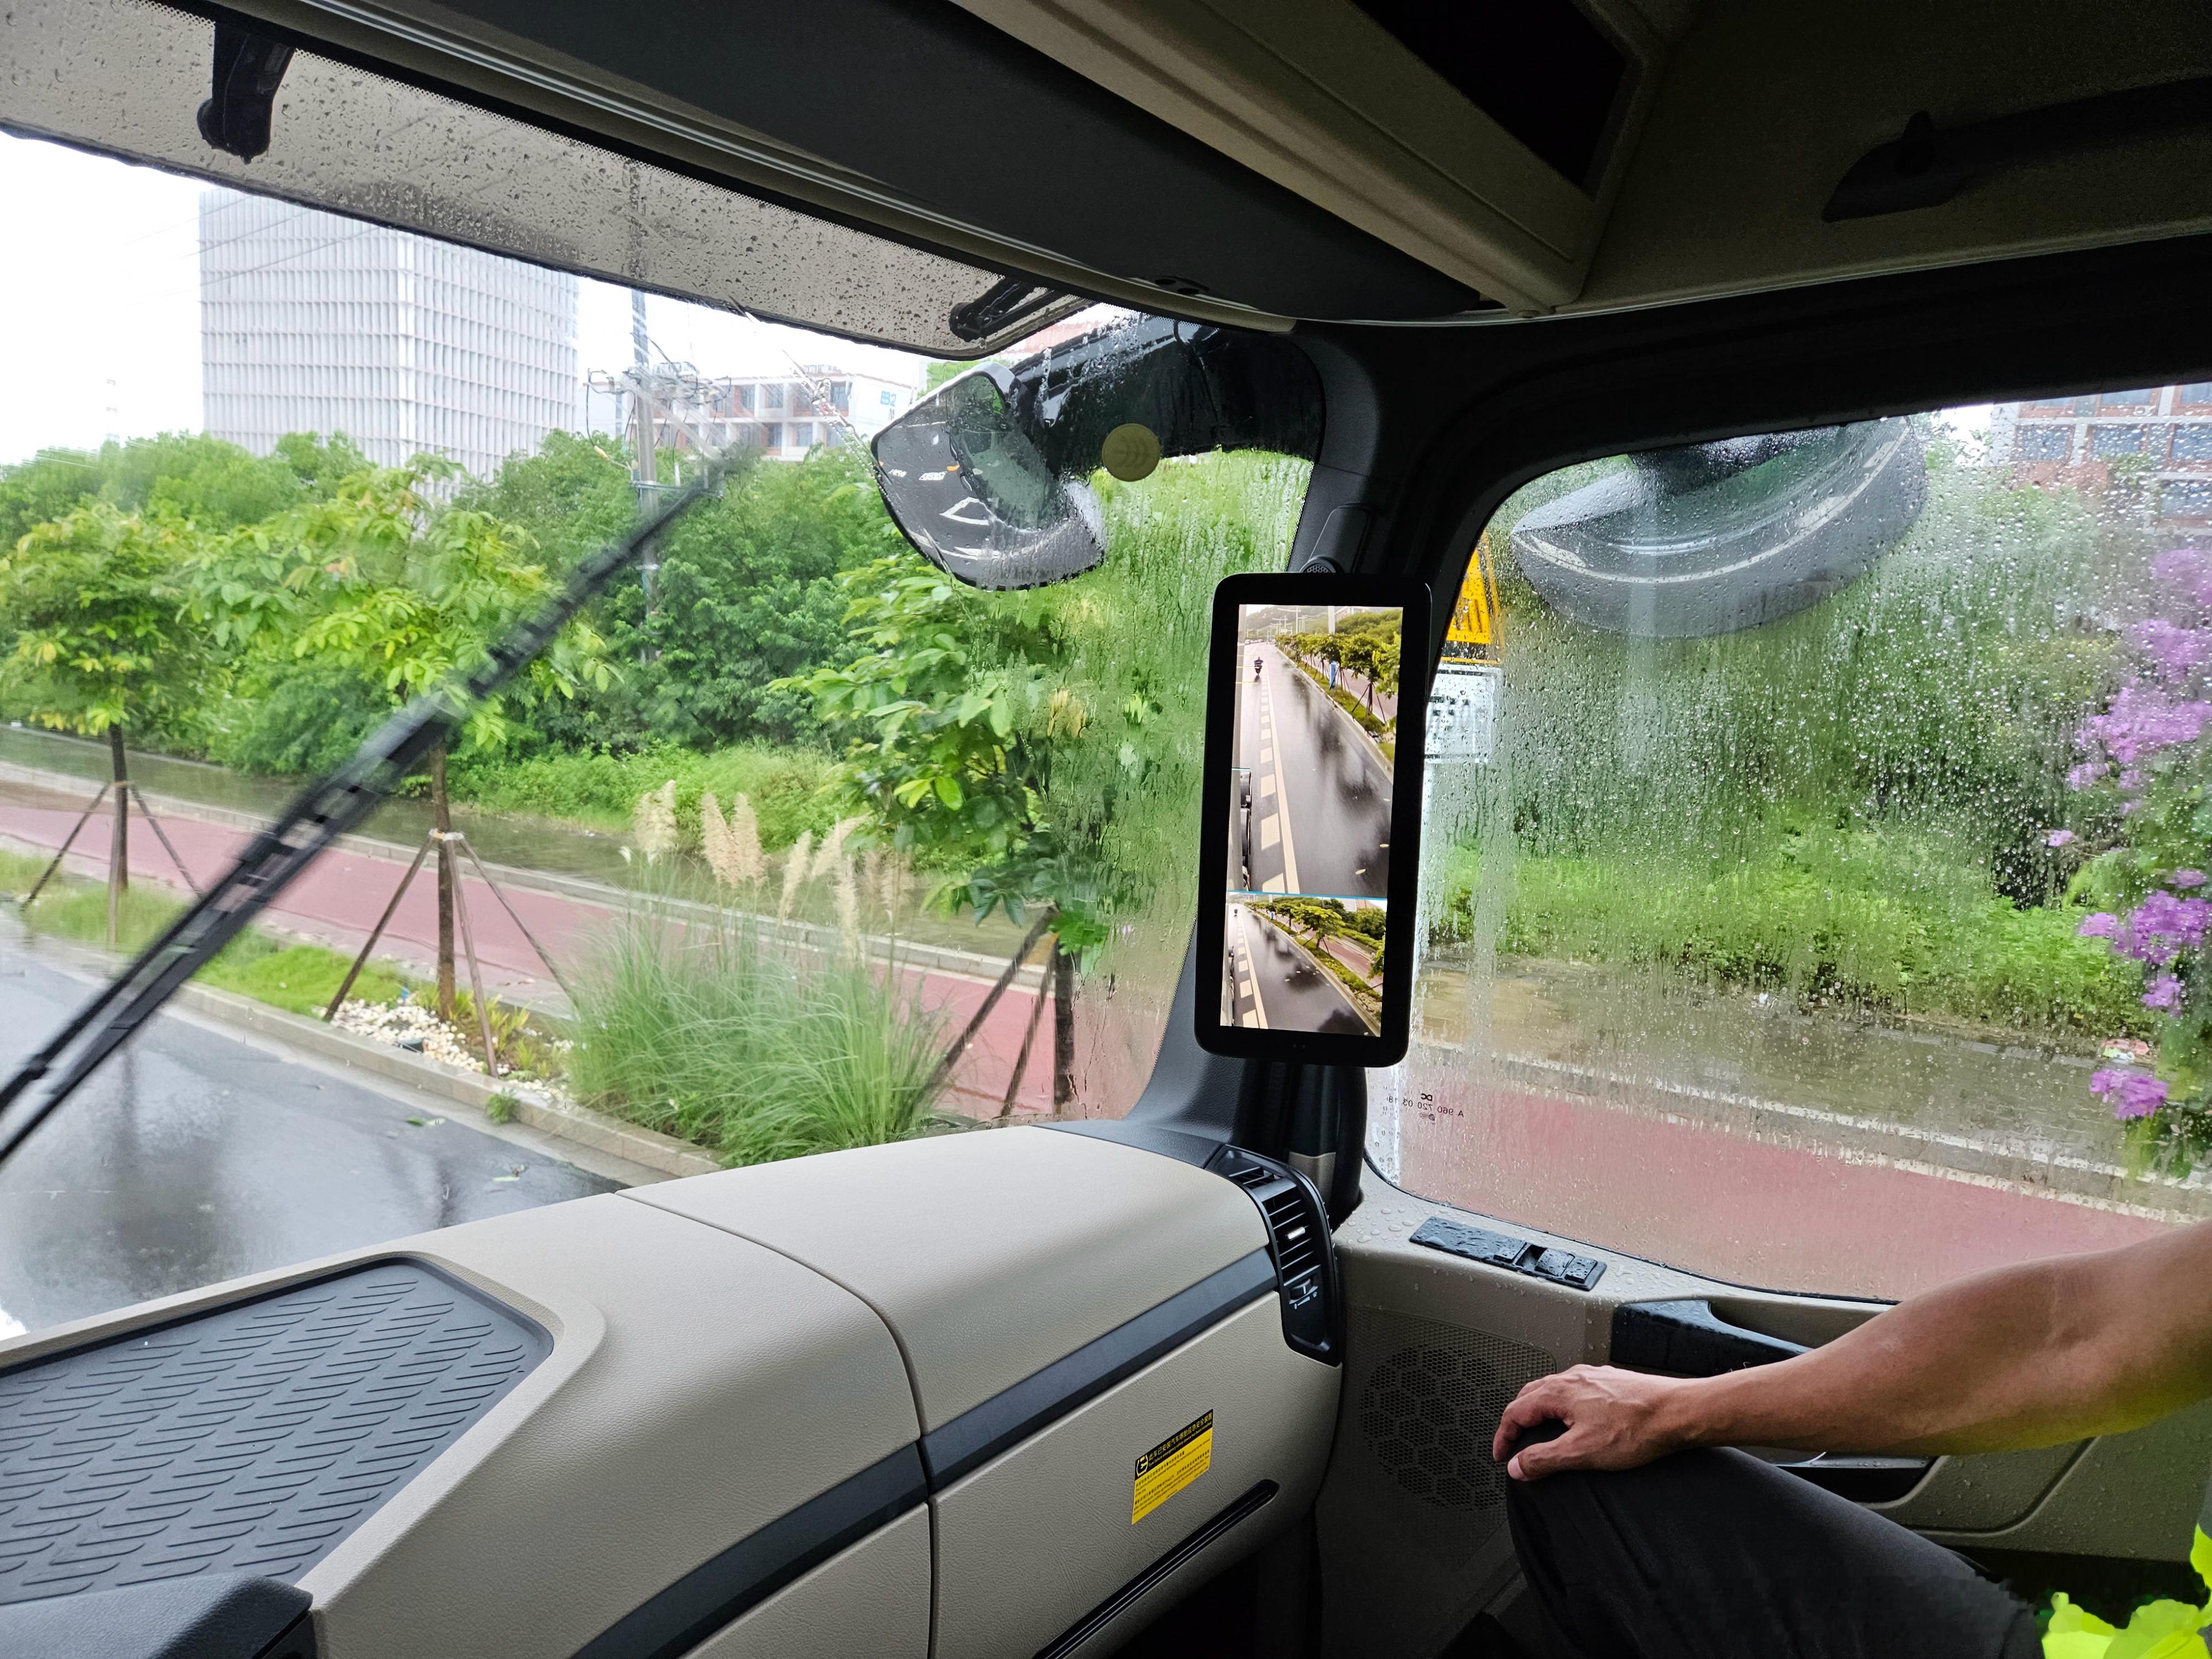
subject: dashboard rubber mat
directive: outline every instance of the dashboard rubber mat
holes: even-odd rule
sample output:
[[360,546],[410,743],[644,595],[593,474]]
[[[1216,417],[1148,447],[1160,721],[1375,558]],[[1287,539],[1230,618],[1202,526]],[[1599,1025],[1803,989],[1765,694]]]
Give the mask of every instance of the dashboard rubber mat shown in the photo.
[[301,1576],[520,1381],[550,1352],[550,1340],[538,1324],[416,1261],[387,1260],[0,1372],[0,1604],[212,1571],[247,1571],[288,1581]]

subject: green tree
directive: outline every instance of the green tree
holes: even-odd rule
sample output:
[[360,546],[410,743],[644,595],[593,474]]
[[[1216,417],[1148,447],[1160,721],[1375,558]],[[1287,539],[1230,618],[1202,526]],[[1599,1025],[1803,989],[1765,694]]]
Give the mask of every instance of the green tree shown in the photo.
[[549,433],[537,454],[510,454],[490,480],[469,483],[456,494],[455,505],[490,514],[529,532],[550,568],[562,569],[622,535],[635,520],[637,504],[627,450],[611,436]]
[[1396,632],[1380,629],[1364,629],[1339,636],[1337,641],[1341,666],[1361,677],[1364,683],[1364,701],[1370,714],[1375,714],[1374,701],[1376,693],[1394,694],[1397,687],[1400,663],[1400,644]]
[[[477,666],[494,637],[546,595],[553,582],[526,530],[474,507],[437,505],[425,486],[453,477],[452,466],[422,458],[406,468],[362,470],[343,481],[328,495],[204,545],[194,566],[197,607],[219,643],[254,655],[253,684],[264,691],[298,668],[349,678],[393,708]],[[511,739],[519,708],[574,696],[580,684],[605,685],[612,676],[601,636],[582,623],[572,625],[532,665],[521,686],[469,711],[462,742],[473,750],[499,749]],[[453,897],[457,868],[449,843],[438,842],[438,1008],[450,1020],[454,1013]],[[428,781],[435,830],[451,829],[445,744],[429,755]]]
[[34,526],[62,519],[78,506],[95,497],[100,477],[94,461],[88,453],[46,448],[30,459],[0,470],[0,550],[12,549]]
[[110,936],[128,879],[128,818],[125,794],[125,731],[155,732],[191,722],[211,665],[203,635],[180,621],[187,594],[179,579],[187,528],[167,518],[149,518],[95,501],[31,529],[0,562],[0,621],[14,639],[0,675],[10,702],[41,726],[108,739],[115,790],[110,861]]
[[80,505],[98,500],[122,509],[188,520],[203,529],[225,530],[269,517],[307,498],[325,495],[341,478],[368,465],[359,451],[341,435],[325,440],[305,433],[280,438],[270,456],[257,457],[238,446],[205,434],[173,433],[104,444],[98,451],[44,450],[30,460],[0,471],[0,547],[10,547],[36,524],[59,520]]
[[791,682],[853,655],[842,576],[902,544],[883,510],[863,456],[848,447],[820,449],[800,463],[760,463],[730,481],[721,499],[703,504],[666,541],[650,611],[633,587],[615,607],[623,642],[634,641],[647,659],[637,680],[638,713],[647,730],[702,749],[750,739],[820,744],[825,736],[811,698]]
[[979,920],[1000,909],[1018,924],[1036,916],[1008,969],[945,1059],[956,1060],[1039,938],[1051,933],[1055,1030],[1054,1105],[1073,1098],[1074,959],[1104,941],[1095,872],[1050,816],[1046,802],[1052,747],[1080,732],[1082,715],[1072,699],[1051,692],[1044,670],[1025,653],[984,648],[983,600],[909,553],[890,556],[849,574],[848,626],[862,651],[848,665],[823,668],[793,684],[810,694],[824,724],[851,733],[847,757],[833,782],[846,805],[868,817],[878,838],[945,876],[934,897],[949,911],[970,908]]

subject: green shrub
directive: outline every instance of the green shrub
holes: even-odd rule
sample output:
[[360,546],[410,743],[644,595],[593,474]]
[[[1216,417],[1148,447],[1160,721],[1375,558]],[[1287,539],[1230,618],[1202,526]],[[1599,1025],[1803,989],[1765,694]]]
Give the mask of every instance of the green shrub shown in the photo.
[[941,1045],[939,1023],[877,963],[796,958],[787,946],[765,939],[751,919],[732,918],[719,928],[695,921],[681,925],[642,907],[621,917],[587,958],[575,979],[575,1045],[568,1058],[571,1082],[580,1099],[644,1125],[711,1146],[730,1164],[747,1164],[906,1139],[933,1126],[939,1087],[931,1081]]
[[772,851],[789,845],[805,830],[819,836],[835,822],[834,811],[819,793],[832,762],[818,751],[755,743],[736,745],[706,754],[672,746],[620,756],[599,754],[547,755],[513,761],[476,757],[454,766],[453,784],[455,798],[482,809],[565,819],[615,833],[628,830],[638,796],[674,778],[678,785],[678,820],[686,844],[696,845],[700,794],[711,788],[726,808],[738,793],[748,795],[758,818],[763,846]]

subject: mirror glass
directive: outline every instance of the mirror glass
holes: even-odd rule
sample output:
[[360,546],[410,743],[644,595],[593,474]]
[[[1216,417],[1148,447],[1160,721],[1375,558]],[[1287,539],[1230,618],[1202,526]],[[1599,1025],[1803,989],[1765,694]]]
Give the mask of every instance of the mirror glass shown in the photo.
[[1893,419],[1672,448],[1626,458],[1612,471],[1524,514],[1511,534],[1516,564],[1549,607],[1587,628],[1642,637],[1674,638],[1720,635],[1772,622],[1814,605],[1852,583],[1917,520],[1926,498],[1926,442],[1908,420]]
[[873,449],[883,499],[908,540],[933,562],[963,581],[988,589],[1025,588],[1065,579],[1095,567],[1103,556],[1100,507],[1087,483],[1058,477],[1017,419],[1013,405],[990,368],[956,379],[876,436]]
[[1382,1035],[1402,609],[1247,603],[1237,607],[1234,684],[1214,692],[1235,703],[1220,1021],[1227,1026],[1364,1036]]

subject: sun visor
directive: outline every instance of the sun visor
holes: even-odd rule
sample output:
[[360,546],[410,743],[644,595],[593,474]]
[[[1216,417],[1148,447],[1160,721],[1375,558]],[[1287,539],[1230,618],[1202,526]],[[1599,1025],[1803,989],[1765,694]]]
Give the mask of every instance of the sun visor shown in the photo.
[[217,53],[216,26],[199,17],[130,0],[27,0],[0,13],[0,129],[54,140],[552,267],[853,337],[944,356],[982,356],[1086,303],[998,273],[792,210],[300,49],[270,70],[275,94],[265,104],[266,149],[249,161],[216,148],[202,129]]

